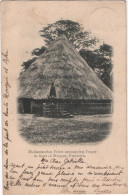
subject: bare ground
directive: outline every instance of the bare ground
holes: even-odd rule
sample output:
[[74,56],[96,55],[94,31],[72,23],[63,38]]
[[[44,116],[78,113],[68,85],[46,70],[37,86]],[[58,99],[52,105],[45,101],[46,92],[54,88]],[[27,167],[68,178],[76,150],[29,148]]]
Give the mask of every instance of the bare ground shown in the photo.
[[85,143],[98,142],[104,140],[109,134],[111,130],[111,115],[103,115],[79,116],[75,116],[72,118],[65,119],[49,118],[39,117],[35,115],[25,114],[19,114],[19,131],[21,136],[28,142],[34,144],[65,144],[81,144]]

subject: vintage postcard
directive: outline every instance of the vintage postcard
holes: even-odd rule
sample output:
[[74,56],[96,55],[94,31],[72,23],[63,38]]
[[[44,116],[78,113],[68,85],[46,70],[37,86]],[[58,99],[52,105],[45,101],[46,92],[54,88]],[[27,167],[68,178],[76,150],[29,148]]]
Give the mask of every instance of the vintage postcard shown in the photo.
[[126,118],[126,2],[124,1],[1,1],[2,67],[2,95],[3,161],[3,190],[5,195],[58,194],[110,194],[127,193],[127,153]]

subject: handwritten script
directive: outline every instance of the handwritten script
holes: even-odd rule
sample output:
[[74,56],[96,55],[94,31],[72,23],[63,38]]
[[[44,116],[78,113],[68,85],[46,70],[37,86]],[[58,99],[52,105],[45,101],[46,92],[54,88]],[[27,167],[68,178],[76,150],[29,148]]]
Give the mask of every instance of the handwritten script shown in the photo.
[[4,53],[2,51],[2,59],[3,75],[2,73],[3,77],[3,81],[2,79],[3,85],[2,84],[3,88],[3,90],[2,88],[3,94],[3,132],[4,140],[3,145],[4,155],[5,153],[4,158],[5,156],[4,161],[4,174],[5,178],[4,183],[4,189],[9,190],[9,180],[8,182],[9,172],[8,168],[9,162],[8,156],[9,154],[9,143],[11,143],[12,142],[9,135],[9,123],[8,119],[9,115],[9,108],[8,106],[9,102],[8,104],[9,98],[9,90],[11,87],[8,80],[8,67],[9,63],[8,50]]
[[9,187],[23,186],[27,188],[39,188],[44,190],[48,188],[51,192],[55,188],[59,189],[60,193],[87,193],[89,188],[93,189],[93,193],[111,193],[113,187],[119,188],[126,185],[126,183],[122,183],[121,177],[124,172],[124,167],[116,166],[113,167],[108,165],[104,166],[96,166],[87,163],[86,158],[44,158],[44,157],[40,159],[39,164],[35,165],[22,163],[23,164],[17,164],[13,163],[9,164]]

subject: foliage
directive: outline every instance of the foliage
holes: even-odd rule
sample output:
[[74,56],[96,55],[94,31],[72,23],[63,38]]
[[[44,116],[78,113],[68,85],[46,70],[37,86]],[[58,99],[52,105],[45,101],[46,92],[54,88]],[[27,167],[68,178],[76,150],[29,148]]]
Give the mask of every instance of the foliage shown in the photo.
[[56,22],[55,23],[49,24],[40,31],[42,37],[43,37],[46,44],[46,46],[48,46],[54,42],[58,36],[59,35],[65,35],[66,38],[74,45],[76,49],[87,48],[92,46],[95,45],[98,40],[94,37],[93,38],[91,32],[85,31],[84,31],[82,26],[77,22],[74,22],[70,20],[60,20]]
[[101,80],[111,89],[112,89],[112,66],[113,68],[112,61],[112,47],[110,45],[103,43],[103,45],[101,45],[99,49],[92,51],[83,49],[79,52],[83,59],[86,60],[89,65],[96,73]]
[[[37,48],[32,51],[32,55],[38,56],[42,55],[51,44],[56,40],[58,36],[63,35],[72,43],[79,52],[82,57],[96,73],[101,80],[111,89],[112,89],[112,66],[113,68],[112,61],[112,47],[109,45],[104,43],[100,45],[99,49],[94,49],[94,47],[97,43],[99,40],[95,37],[92,36],[91,32],[85,31],[84,30],[82,26],[77,22],[76,22],[69,20],[59,20],[54,23],[50,24],[49,24],[43,28],[40,32],[41,33],[40,35],[44,38],[45,46],[40,47],[42,48]],[[23,68],[23,70],[27,70],[31,63],[33,63],[37,58],[38,57],[33,57],[35,58],[30,59],[22,64]]]
[[42,46],[41,48],[37,48],[32,51],[32,55],[40,56],[41,55],[46,51],[46,47]]
[[32,63],[37,59],[37,57],[33,57],[35,58],[30,59],[25,62],[24,61],[22,65],[21,65],[23,68],[23,70],[27,70]]

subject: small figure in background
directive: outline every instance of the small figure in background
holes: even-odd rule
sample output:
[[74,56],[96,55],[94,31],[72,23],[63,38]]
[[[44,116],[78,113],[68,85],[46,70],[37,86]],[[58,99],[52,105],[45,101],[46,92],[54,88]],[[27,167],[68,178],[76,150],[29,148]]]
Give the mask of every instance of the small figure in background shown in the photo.
[[56,98],[56,92],[54,84],[54,82],[52,82],[50,92],[50,97],[52,98]]
[[56,90],[54,84],[54,82],[52,82],[50,90],[49,99],[50,97],[50,102],[51,104],[55,104],[56,100],[55,101],[56,97]]

